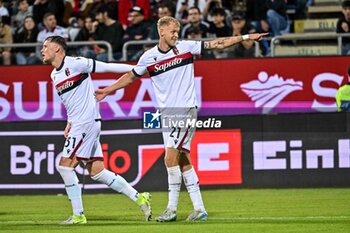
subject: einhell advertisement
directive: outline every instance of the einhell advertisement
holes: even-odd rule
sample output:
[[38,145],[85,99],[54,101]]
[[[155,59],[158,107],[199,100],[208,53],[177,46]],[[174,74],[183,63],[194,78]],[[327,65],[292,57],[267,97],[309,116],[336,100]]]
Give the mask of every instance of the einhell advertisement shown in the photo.
[[[337,89],[348,81],[347,70],[349,63],[348,57],[322,57],[318,58],[283,58],[236,60],[195,61],[195,83],[200,110],[199,116],[212,116],[242,114],[252,114],[290,112],[327,112],[336,110],[335,97]],[[50,78],[52,66],[43,66],[0,67],[0,121],[65,120],[65,115],[63,107]],[[128,119],[141,119],[143,109],[154,109],[157,105],[150,77],[142,77],[130,86],[111,94],[99,104],[103,120]],[[101,73],[92,75],[96,88],[108,85],[115,81],[122,74]]]
[[[307,187],[350,187],[350,134],[349,130],[350,116],[344,113],[291,113],[287,114],[265,115],[267,114],[216,117],[216,121],[222,121],[221,129],[198,129],[191,145],[191,157],[203,189],[212,188],[284,188]],[[64,142],[63,134],[64,122],[15,122],[11,123],[1,122],[0,143],[0,194],[35,193],[51,193],[64,192],[64,187],[57,168]],[[103,123],[101,137],[105,166],[110,170],[121,175],[132,185],[141,190],[167,190],[167,175],[163,160],[164,156],[164,148],[160,131],[148,129],[142,129],[142,122],[138,120],[132,121],[108,121]],[[83,168],[79,166],[76,170],[85,192],[109,192],[107,186],[92,181]]]
[[260,115],[260,117],[253,117],[246,120],[254,120],[260,124],[253,123],[257,128],[249,128],[249,130],[242,130],[243,144],[242,148],[243,182],[244,187],[259,187],[263,188],[270,187],[286,188],[293,187],[350,187],[350,135],[349,128],[350,118],[347,113],[336,113],[315,113],[264,115]]

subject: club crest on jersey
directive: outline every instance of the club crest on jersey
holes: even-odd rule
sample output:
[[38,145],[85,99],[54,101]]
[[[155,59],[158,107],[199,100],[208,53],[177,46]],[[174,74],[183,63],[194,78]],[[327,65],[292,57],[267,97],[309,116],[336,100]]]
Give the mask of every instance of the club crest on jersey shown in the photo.
[[70,75],[70,71],[69,68],[66,68],[65,71],[66,76],[69,76]]
[[173,51],[175,55],[179,55],[179,52],[177,48],[175,47],[174,46]]

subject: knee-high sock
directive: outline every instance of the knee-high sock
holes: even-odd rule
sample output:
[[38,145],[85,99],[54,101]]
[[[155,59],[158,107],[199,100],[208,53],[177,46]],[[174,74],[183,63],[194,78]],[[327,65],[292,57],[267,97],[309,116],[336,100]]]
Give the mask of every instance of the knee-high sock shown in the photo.
[[187,171],[182,173],[184,181],[185,184],[189,194],[195,210],[202,211],[206,210],[205,209],[202,198],[199,186],[199,181],[197,175],[193,167],[191,169]]
[[180,168],[179,166],[172,166],[174,167],[169,167],[167,168],[168,176],[168,184],[169,192],[168,196],[169,200],[168,199],[168,204],[167,208],[173,210],[177,210],[178,201],[181,187],[182,178]]
[[127,196],[134,201],[136,201],[138,196],[138,192],[122,177],[119,175],[117,175],[110,171],[105,169],[103,169],[100,173],[92,177],[92,179],[98,182],[103,183],[107,185],[114,190]]
[[83,211],[82,197],[82,193],[81,188],[78,183],[79,181],[75,172],[73,168],[61,166],[59,166],[59,172],[64,182],[67,195],[71,203],[74,215],[83,215],[84,209]]

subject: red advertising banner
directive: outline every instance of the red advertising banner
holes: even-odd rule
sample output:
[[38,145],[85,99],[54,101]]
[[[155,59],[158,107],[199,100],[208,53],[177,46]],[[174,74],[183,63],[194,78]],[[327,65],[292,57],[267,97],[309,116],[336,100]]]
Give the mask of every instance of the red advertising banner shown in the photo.
[[[1,174],[3,178],[0,182],[0,195],[5,190],[30,189],[34,190],[43,189],[60,189],[64,188],[58,169],[64,142],[62,130],[32,130],[34,124],[45,126],[47,122],[27,122],[21,131],[12,131],[0,132],[2,159],[0,166]],[[166,190],[167,176],[164,164],[164,156],[165,152],[161,132],[144,131],[136,129],[117,129],[115,130],[101,130],[101,140],[105,166],[108,170],[121,175],[133,186],[140,185],[152,190]],[[239,129],[223,129],[219,130],[198,130],[195,134],[191,147],[191,159],[202,185],[238,185],[242,184],[242,137]],[[88,172],[81,165],[74,169],[80,177],[85,189],[109,189],[106,185],[97,183],[90,179],[84,179],[83,176],[88,176]],[[109,129],[117,122],[110,121],[105,123]],[[51,125],[61,128],[62,122],[52,122]],[[13,126],[16,122],[5,123]]]
[[191,145],[191,160],[197,172],[201,184],[242,184],[242,161],[241,163],[242,151],[241,134],[240,130],[233,130],[201,131],[197,131]]
[[[195,61],[195,82],[200,110],[199,115],[212,115],[253,114],[281,112],[336,111],[335,96],[337,89],[348,81],[347,70],[349,63],[349,57],[310,57],[306,58],[283,58]],[[41,66],[20,66],[0,67],[0,121],[53,120],[62,120],[66,118],[63,107],[50,79],[51,66],[39,65]],[[110,95],[99,104],[103,120],[119,119],[142,118],[143,109],[156,108],[157,105],[150,78],[144,76],[128,87]],[[96,88],[106,86],[113,82],[123,74],[103,73],[92,75]]]

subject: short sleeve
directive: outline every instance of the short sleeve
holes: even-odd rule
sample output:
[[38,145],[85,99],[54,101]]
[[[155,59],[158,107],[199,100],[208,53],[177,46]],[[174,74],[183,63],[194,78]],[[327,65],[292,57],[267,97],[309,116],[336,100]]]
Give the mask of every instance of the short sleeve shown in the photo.
[[79,72],[84,73],[94,73],[95,71],[96,64],[95,60],[82,57],[76,57],[75,60],[75,66],[78,70]]
[[140,58],[137,64],[132,70],[132,71],[136,77],[140,77],[146,73],[147,73],[147,65],[146,61],[147,59],[147,55],[148,53],[147,52],[143,54]]
[[194,55],[198,55],[202,53],[204,50],[204,43],[203,41],[199,41],[185,40],[187,41],[182,41],[182,43],[184,43],[192,54]]

